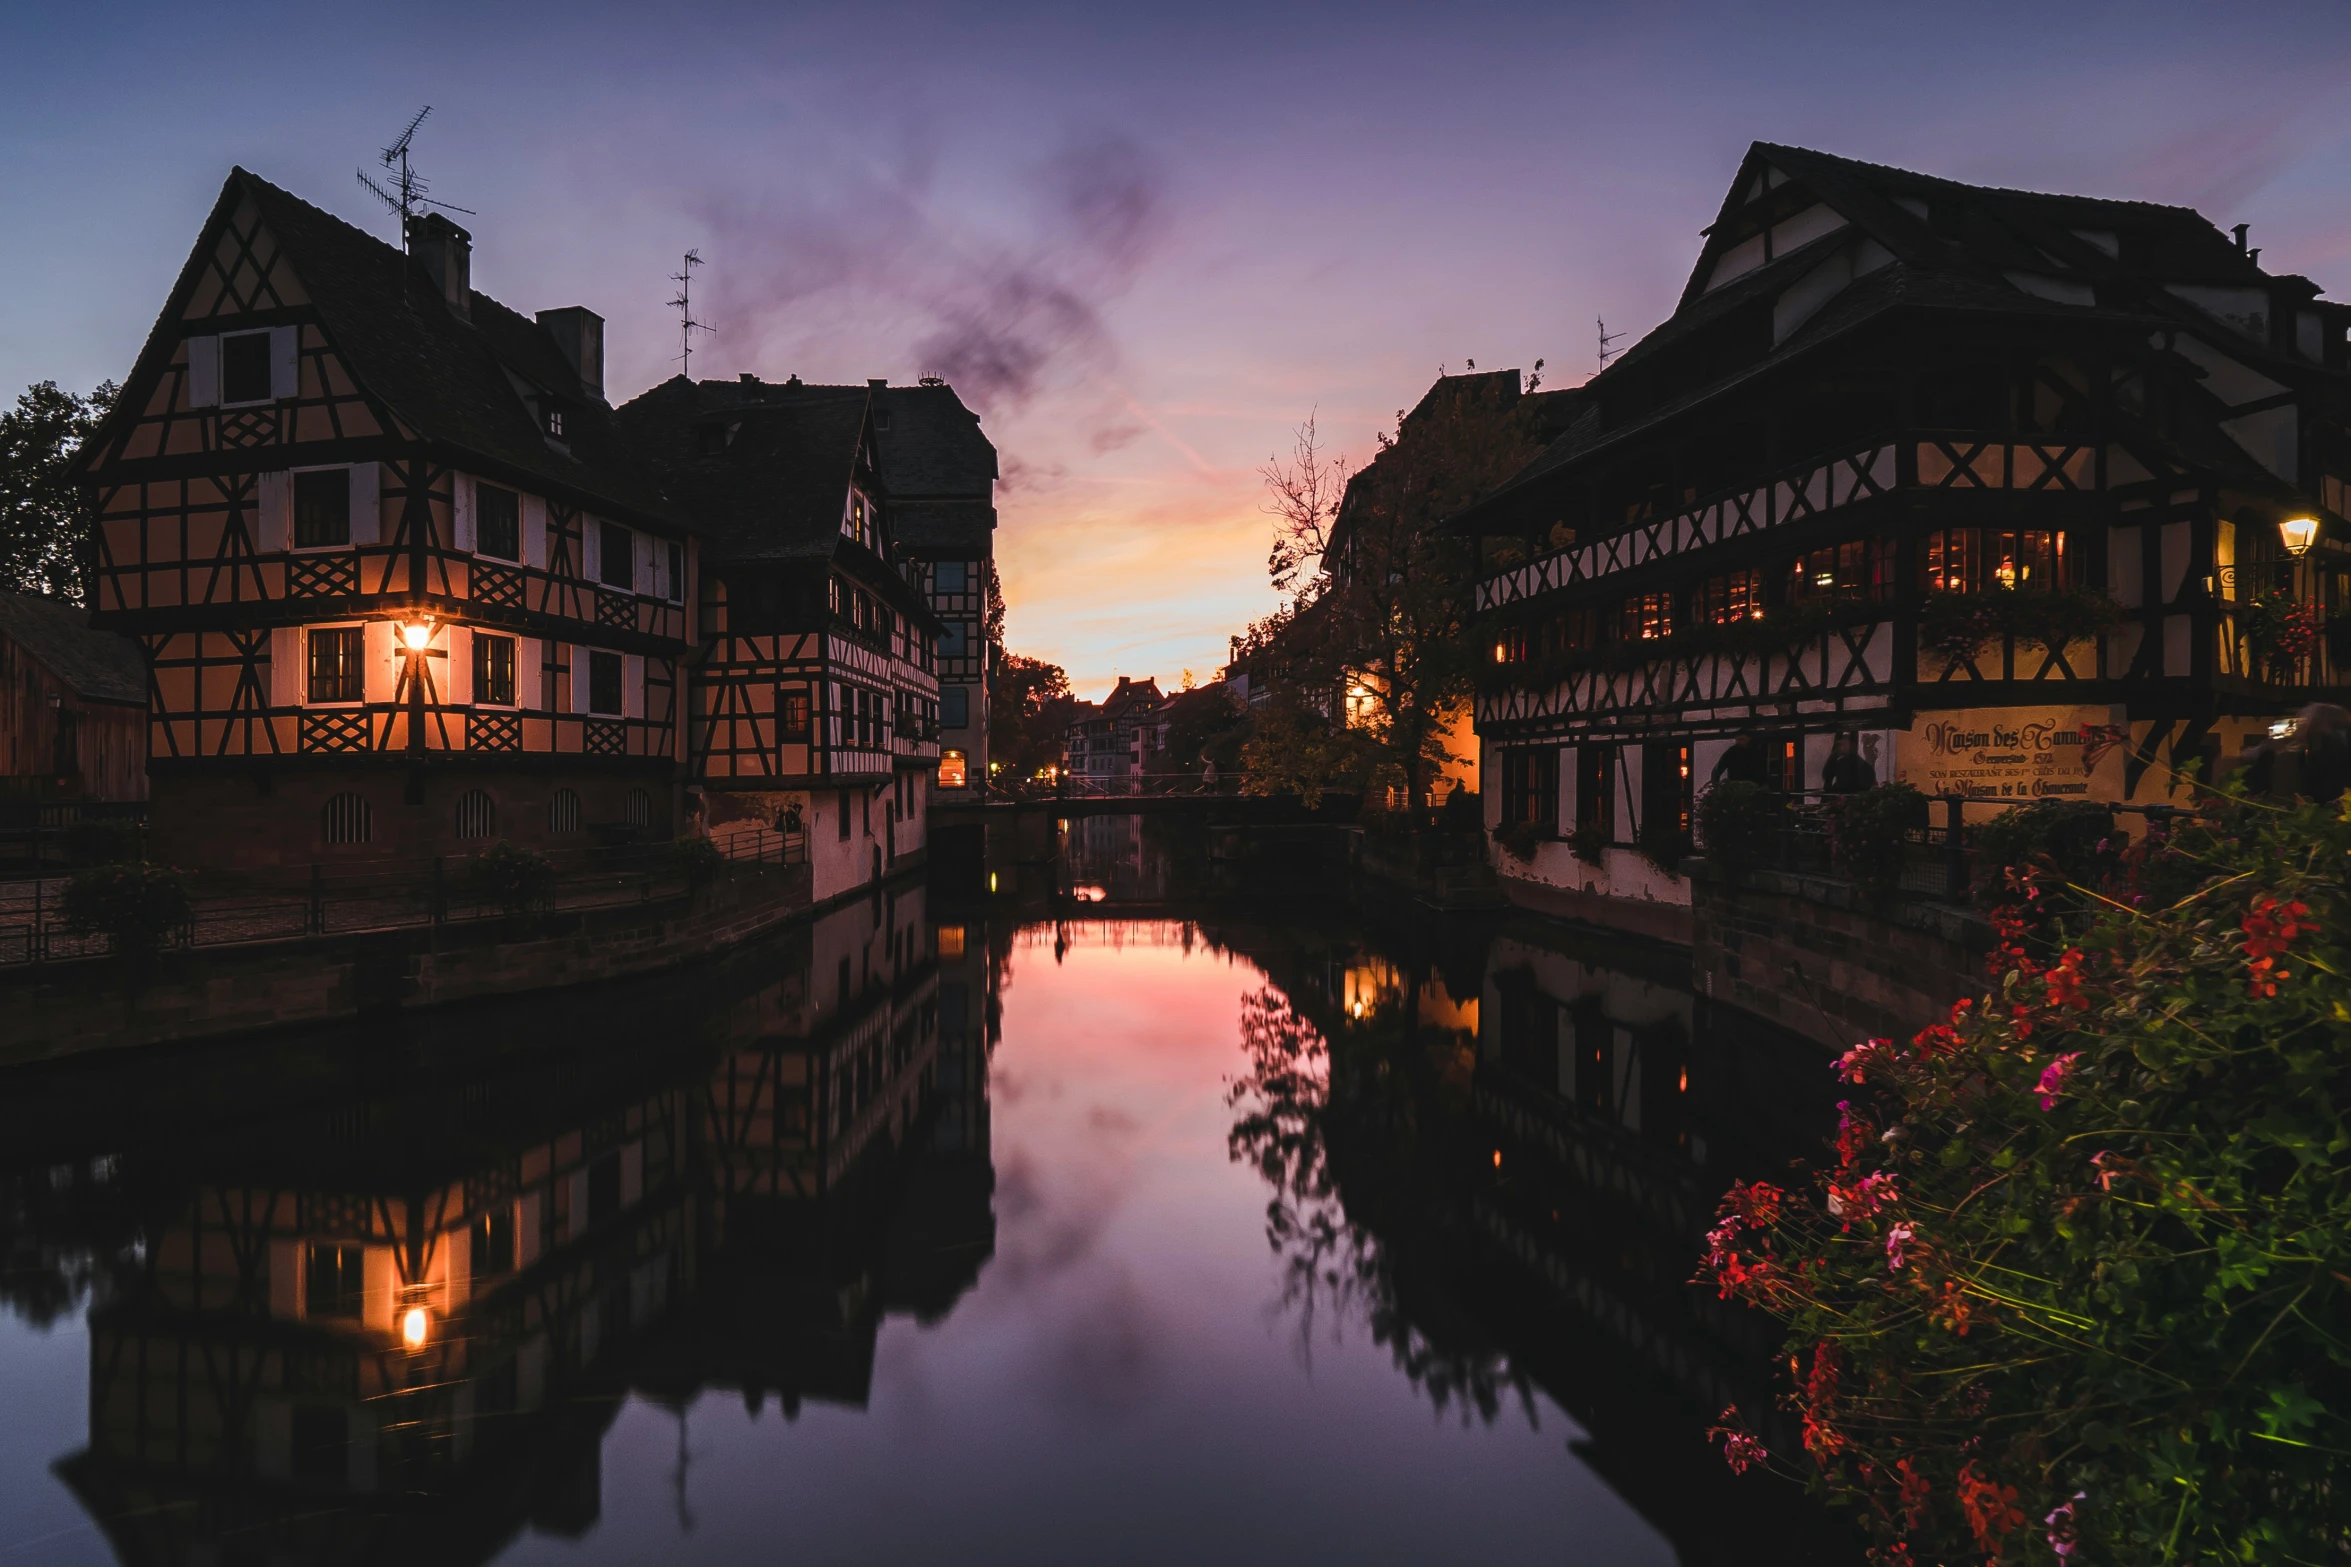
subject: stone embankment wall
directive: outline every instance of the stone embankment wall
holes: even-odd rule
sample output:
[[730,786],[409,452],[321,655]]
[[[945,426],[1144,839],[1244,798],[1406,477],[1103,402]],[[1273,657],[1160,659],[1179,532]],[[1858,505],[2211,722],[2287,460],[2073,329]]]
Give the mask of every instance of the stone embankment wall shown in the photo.
[[493,920],[215,947],[165,955],[134,982],[106,958],[0,970],[0,1067],[83,1053],[303,1024],[329,1023],[378,1013],[587,984],[654,972],[698,960],[809,911],[809,872],[805,866],[724,878],[692,899],[516,920]]
[[1947,1019],[1953,1002],[1983,993],[1983,960],[1994,944],[1989,926],[1969,910],[1907,901],[1882,911],[1866,907],[1854,886],[1830,879],[1768,872],[1748,872],[1732,887],[1700,862],[1687,862],[1692,874],[1691,935],[1693,982],[1698,992],[1840,1051],[1870,1036],[1906,1038],[1927,1024]]

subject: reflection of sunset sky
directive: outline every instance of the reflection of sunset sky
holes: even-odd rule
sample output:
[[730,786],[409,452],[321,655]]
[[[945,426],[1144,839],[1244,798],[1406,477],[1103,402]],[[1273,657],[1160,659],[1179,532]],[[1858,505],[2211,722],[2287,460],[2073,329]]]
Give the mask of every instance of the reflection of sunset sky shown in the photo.
[[1254,470],[1309,407],[1356,458],[1441,366],[1550,364],[1553,385],[1590,369],[1594,317],[1639,333],[1669,310],[1735,163],[1751,138],[1793,141],[1976,181],[2195,204],[2221,224],[2248,221],[2270,267],[2351,283],[2342,125],[2351,14],[2331,5],[2059,7],[1684,4],[1631,7],[795,7],[704,6],[691,18],[594,3],[555,11],[423,5],[386,15],[251,5],[183,27],[177,12],[126,7],[95,32],[70,8],[12,17],[0,66],[11,222],[0,227],[0,388],[47,376],[80,387],[125,370],[228,166],[235,161],[384,234],[350,172],[423,101],[436,106],[417,148],[439,194],[476,212],[477,284],[521,309],[584,302],[610,318],[610,385],[625,396],[671,372],[670,273],[688,245],[707,256],[704,374],[845,380],[951,371],[1006,454],[1001,545],[1015,647],[1063,660],[1088,696],[1119,673],[1209,672],[1240,623],[1269,606]]
[[[1263,1233],[1267,1189],[1253,1170],[1227,1160],[1225,1082],[1244,1067],[1236,1031],[1243,995],[1264,982],[1253,967],[1198,947],[1187,958],[1169,927],[1125,926],[1118,949],[1083,940],[1056,966],[1049,930],[1016,945],[993,1073],[996,1247],[975,1288],[929,1328],[898,1317],[884,1323],[866,1411],[810,1404],[788,1425],[771,1409],[749,1426],[739,1401],[705,1397],[689,1417],[698,1453],[691,1494],[703,1551],[736,1537],[784,1542],[812,1560],[1257,1561],[1668,1563],[1672,1552],[1566,1448],[1577,1429],[1545,1399],[1536,1429],[1513,1401],[1490,1427],[1434,1415],[1357,1320],[1319,1329],[1306,1365]],[[674,1426],[647,1406],[631,1407],[606,1442],[603,1523],[584,1554],[602,1560],[656,1560],[673,1529]],[[580,1552],[534,1539],[510,1560],[576,1560]]]

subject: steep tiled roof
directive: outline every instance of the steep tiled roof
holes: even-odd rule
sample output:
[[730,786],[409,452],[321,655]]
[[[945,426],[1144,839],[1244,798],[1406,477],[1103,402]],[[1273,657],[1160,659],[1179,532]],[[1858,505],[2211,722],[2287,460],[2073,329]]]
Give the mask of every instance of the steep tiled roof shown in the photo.
[[[321,326],[362,386],[426,439],[477,458],[485,471],[519,482],[532,481],[646,520],[676,524],[677,518],[648,471],[618,436],[608,407],[582,396],[579,377],[545,328],[477,290],[469,294],[470,321],[452,312],[423,268],[399,250],[239,167],[228,176],[215,217],[231,211],[241,196],[252,199],[317,308]],[[546,440],[516,381],[564,399],[568,439],[560,447]],[[179,333],[177,321],[167,316],[151,340],[143,367]]]
[[[843,543],[842,518],[864,438],[870,395],[867,389],[718,381],[694,382],[677,375],[624,404],[615,418],[707,541],[708,554],[718,560],[830,558]],[[705,429],[728,432],[724,449],[704,451]]]
[[75,694],[87,700],[145,706],[147,702],[147,669],[137,645],[125,636],[90,628],[88,611],[60,601],[29,595],[0,594],[0,636],[18,645]]

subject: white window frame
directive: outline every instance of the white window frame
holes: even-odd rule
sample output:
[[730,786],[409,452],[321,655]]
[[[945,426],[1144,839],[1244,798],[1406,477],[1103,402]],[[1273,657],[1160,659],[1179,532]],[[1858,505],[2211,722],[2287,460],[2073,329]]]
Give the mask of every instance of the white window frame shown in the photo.
[[[378,464],[368,463],[306,465],[284,470],[284,548],[288,553],[321,554],[378,543],[381,497]],[[300,473],[339,471],[345,472],[349,489],[349,537],[345,543],[302,545],[295,543],[297,478]]]
[[270,389],[268,394],[260,398],[231,401],[226,398],[225,373],[226,346],[229,340],[253,337],[272,339],[277,335],[270,327],[220,333],[216,364],[216,406],[226,409],[259,407],[279,400],[276,343],[269,342]]
[[[357,619],[346,619],[305,625],[298,628],[297,661],[294,677],[300,708],[327,711],[349,710],[366,707],[368,700],[368,666],[376,650],[370,645],[378,639],[369,635],[369,629],[375,622]],[[313,700],[309,687],[310,662],[308,644],[311,635],[320,631],[346,631],[355,629],[360,631],[361,694],[357,698],[338,701]]]
[[[524,707],[525,663],[527,639],[512,632],[482,628],[466,628],[468,632],[465,675],[469,705],[501,711],[519,711]],[[503,638],[514,645],[513,700],[502,703],[488,700],[480,696],[475,675],[476,640],[485,637]]]

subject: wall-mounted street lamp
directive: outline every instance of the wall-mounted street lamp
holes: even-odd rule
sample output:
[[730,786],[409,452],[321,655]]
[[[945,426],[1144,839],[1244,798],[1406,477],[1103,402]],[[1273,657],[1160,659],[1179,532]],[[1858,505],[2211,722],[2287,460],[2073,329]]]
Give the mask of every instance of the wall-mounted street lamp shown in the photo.
[[2282,520],[2278,526],[2284,546],[2291,556],[2298,558],[2304,555],[2313,547],[2320,525],[2315,517],[2305,515]]
[[410,652],[421,652],[428,648],[433,636],[435,628],[432,620],[424,619],[403,624],[400,629],[401,641]]
[[430,1313],[422,1306],[412,1306],[402,1314],[400,1327],[403,1342],[409,1350],[423,1349],[430,1333]]

